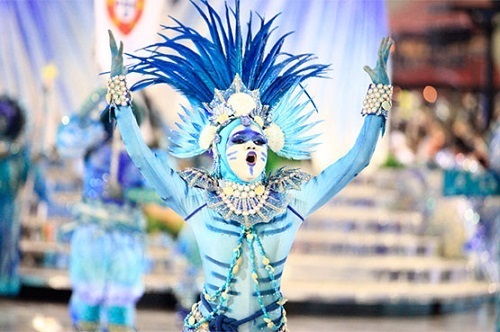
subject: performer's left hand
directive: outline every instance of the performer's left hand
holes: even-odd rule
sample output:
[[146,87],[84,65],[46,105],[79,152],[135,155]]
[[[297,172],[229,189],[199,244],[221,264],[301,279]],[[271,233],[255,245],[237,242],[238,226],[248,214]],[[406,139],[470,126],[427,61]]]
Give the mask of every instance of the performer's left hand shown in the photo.
[[384,37],[381,42],[378,53],[378,58],[377,62],[376,67],[372,69],[368,66],[364,66],[364,70],[368,73],[372,80],[373,84],[390,84],[390,80],[387,71],[387,63],[389,56],[391,48],[394,42],[391,37]]

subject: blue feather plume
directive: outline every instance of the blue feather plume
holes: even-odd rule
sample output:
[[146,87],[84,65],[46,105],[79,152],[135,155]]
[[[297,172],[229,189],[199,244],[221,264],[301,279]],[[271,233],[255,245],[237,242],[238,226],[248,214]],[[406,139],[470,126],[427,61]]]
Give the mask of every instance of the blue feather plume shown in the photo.
[[[305,104],[297,105],[298,97],[292,93],[306,80],[313,77],[324,77],[329,65],[313,63],[315,57],[311,54],[290,55],[281,51],[284,42],[290,33],[280,36],[272,45],[269,40],[276,29],[275,22],[279,14],[266,21],[262,16],[258,15],[257,28],[254,34],[252,28],[255,24],[252,13],[247,24],[246,38],[243,38],[240,17],[240,1],[235,0],[235,8],[230,8],[226,2],[224,15],[219,15],[207,0],[189,0],[208,29],[208,36],[203,36],[197,31],[174,18],[175,26],[162,26],[166,32],[173,32],[174,37],[170,37],[165,33],[159,33],[163,41],[144,47],[150,53],[146,56],[129,55],[137,61],[128,71],[142,74],[145,78],[133,85],[131,90],[138,90],[153,84],[166,83],[184,95],[190,102],[192,109],[184,108],[185,115],[177,125],[179,131],[172,136],[173,146],[171,150],[174,155],[181,157],[188,157],[203,153],[199,147],[196,139],[203,127],[209,123],[209,113],[203,105],[213,100],[215,90],[225,90],[229,88],[237,73],[249,90],[259,90],[262,104],[268,105],[274,118],[273,122],[279,125],[290,140],[280,154],[288,158],[301,159],[308,158],[309,154],[303,149],[312,147],[311,136],[304,136],[305,132],[310,126],[305,125],[313,111],[304,112]],[[288,103],[283,105],[283,99]]]

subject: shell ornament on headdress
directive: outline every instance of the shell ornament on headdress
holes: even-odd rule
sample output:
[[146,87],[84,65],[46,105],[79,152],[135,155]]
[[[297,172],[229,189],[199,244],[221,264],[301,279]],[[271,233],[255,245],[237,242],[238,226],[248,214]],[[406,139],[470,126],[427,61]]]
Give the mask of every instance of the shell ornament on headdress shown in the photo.
[[146,78],[136,83],[131,89],[137,90],[153,84],[167,83],[188,98],[191,105],[183,108],[178,130],[173,132],[171,152],[174,156],[183,158],[196,156],[214,148],[219,139],[218,132],[238,117],[243,123],[253,120],[263,131],[268,141],[268,147],[278,155],[290,159],[309,159],[312,148],[316,145],[313,141],[316,136],[307,132],[317,123],[309,120],[316,109],[302,86],[303,81],[312,77],[323,77],[328,65],[310,63],[315,57],[311,54],[291,55],[280,51],[288,34],[279,37],[273,45],[269,42],[277,15],[267,21],[259,15],[259,26],[256,32],[252,31],[253,20],[251,13],[245,39],[241,30],[239,1],[235,0],[235,10],[226,7],[225,17],[220,17],[207,1],[191,2],[208,27],[209,37],[202,36],[195,30],[176,20],[177,26],[163,28],[175,34],[173,38],[161,33],[162,41],[144,48],[151,53],[146,57],[130,55],[138,61],[128,71],[143,74]]

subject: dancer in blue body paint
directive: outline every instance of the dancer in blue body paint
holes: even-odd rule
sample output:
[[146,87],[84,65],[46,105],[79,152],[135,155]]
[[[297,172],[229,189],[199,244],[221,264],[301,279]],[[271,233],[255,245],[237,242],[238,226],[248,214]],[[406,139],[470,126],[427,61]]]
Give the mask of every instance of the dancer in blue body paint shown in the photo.
[[[307,159],[314,144],[308,131],[315,124],[308,121],[315,110],[301,84],[309,78],[323,76],[329,66],[311,63],[312,55],[292,55],[279,52],[286,35],[272,45],[267,45],[275,17],[266,22],[263,18],[256,33],[248,32],[244,40],[240,25],[238,0],[235,9],[226,8],[225,18],[221,18],[205,0],[198,4],[193,1],[193,5],[209,28],[209,37],[202,36],[195,30],[176,21],[177,25],[166,29],[177,34],[173,39],[163,35],[164,41],[146,48],[152,52],[148,57],[133,56],[138,62],[128,69],[123,66],[122,43],[119,48],[111,33],[110,40],[112,63],[108,85],[108,98],[128,152],[149,183],[155,188],[166,204],[190,223],[199,246],[204,272],[205,282],[200,301],[194,305],[184,324],[184,331],[288,331],[284,301],[280,288],[284,266],[298,228],[310,214],[327,202],[369,164],[379,136],[384,132],[387,113],[391,106],[392,90],[386,68],[392,41],[385,37],[381,43],[375,68],[364,67],[372,80],[362,111],[365,120],[355,144],[346,155],[314,177],[298,169],[280,169],[271,174],[264,173],[269,148],[281,157],[292,159]],[[190,101],[190,107],[185,107],[178,130],[172,136],[171,154],[178,157],[192,157],[209,151],[215,159],[212,172],[191,168],[176,172],[156,157],[144,143],[130,106],[132,96],[126,85],[126,72],[142,73],[146,77],[130,89],[137,90],[152,84],[165,83],[174,87]],[[190,49],[185,42],[191,42],[194,47]]]
[[33,174],[34,191],[41,200],[49,204],[49,196],[44,177],[36,162],[31,158],[29,145],[26,139],[28,120],[27,116],[17,100],[6,96],[0,96],[0,103],[0,296],[15,296],[20,292],[21,280],[19,273],[19,264],[20,260],[19,241],[21,230],[20,210],[21,206],[20,197],[21,190],[26,183],[30,174]]
[[[71,238],[71,248],[69,270],[72,292],[69,308],[71,318],[76,331],[133,331],[135,327],[135,305],[144,292],[143,278],[145,263],[145,219],[141,206],[127,197],[128,191],[146,187],[145,180],[124,149],[119,147],[119,139],[105,114],[99,119],[100,105],[107,91],[103,88],[95,91],[77,114],[62,122],[58,129],[56,146],[59,153],[66,158],[82,158],[84,163],[82,199],[74,208],[74,228]],[[140,118],[140,113],[135,115]]]

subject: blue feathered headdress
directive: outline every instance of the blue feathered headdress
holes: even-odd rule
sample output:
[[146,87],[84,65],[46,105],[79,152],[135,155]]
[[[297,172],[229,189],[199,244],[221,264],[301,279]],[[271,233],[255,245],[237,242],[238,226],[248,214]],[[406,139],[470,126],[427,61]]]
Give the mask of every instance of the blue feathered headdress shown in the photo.
[[279,37],[275,43],[269,43],[270,36],[275,29],[273,25],[278,15],[267,21],[259,15],[260,26],[254,34],[252,30],[253,23],[251,12],[245,39],[241,30],[239,0],[235,4],[235,10],[225,5],[225,14],[222,18],[206,0],[200,0],[200,4],[190,1],[208,27],[209,37],[202,36],[195,30],[174,19],[177,25],[172,27],[163,26],[166,30],[175,32],[173,38],[161,33],[162,41],[144,48],[151,53],[146,57],[132,55],[138,62],[128,69],[147,76],[133,86],[131,90],[137,90],[153,84],[167,83],[180,92],[189,100],[191,107],[184,107],[178,129],[172,136],[171,154],[180,157],[191,157],[202,153],[214,146],[219,130],[235,118],[248,117],[262,128],[268,139],[269,147],[280,156],[292,159],[308,159],[315,136],[306,133],[315,124],[308,121],[315,108],[309,97],[303,102],[305,92],[301,85],[307,78],[324,76],[328,65],[310,63],[315,57],[311,54],[291,55],[280,51],[288,34]]

